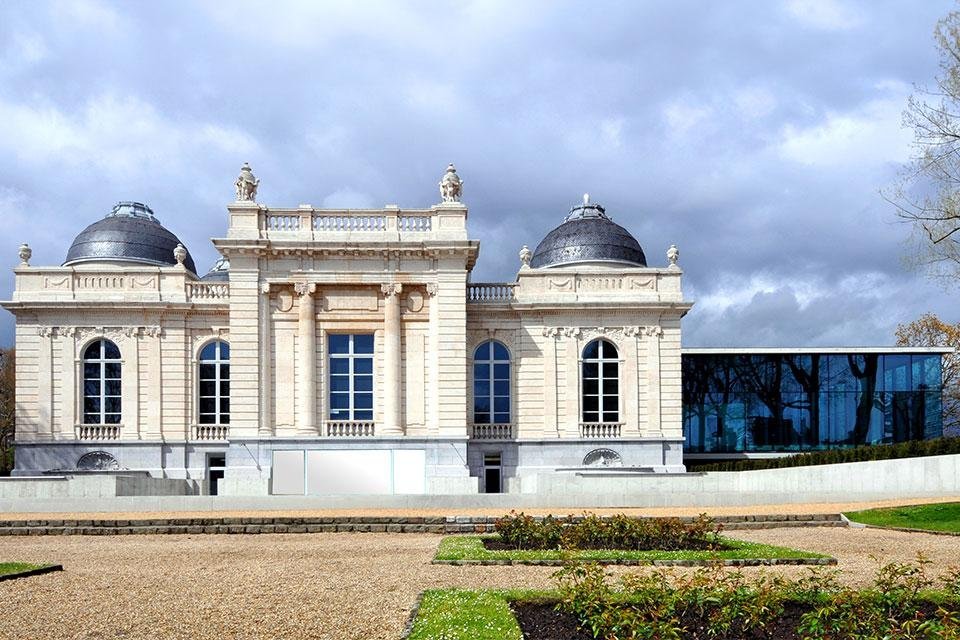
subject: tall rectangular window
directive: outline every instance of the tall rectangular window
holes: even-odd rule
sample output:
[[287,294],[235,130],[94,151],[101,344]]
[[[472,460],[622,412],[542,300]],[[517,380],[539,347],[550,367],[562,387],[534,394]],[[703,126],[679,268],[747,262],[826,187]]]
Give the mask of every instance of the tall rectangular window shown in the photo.
[[328,341],[329,367],[329,419],[349,421],[373,421],[373,334],[330,334]]

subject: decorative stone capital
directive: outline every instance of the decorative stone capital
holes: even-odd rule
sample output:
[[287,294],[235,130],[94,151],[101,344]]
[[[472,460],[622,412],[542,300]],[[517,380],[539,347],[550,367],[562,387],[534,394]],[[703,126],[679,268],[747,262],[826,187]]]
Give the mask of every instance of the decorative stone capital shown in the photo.
[[642,334],[642,327],[636,326],[629,326],[623,328],[623,332],[625,336],[630,337],[636,337]]
[[54,332],[54,328],[49,326],[37,326],[37,332],[38,336],[46,338],[52,336]]
[[402,283],[385,283],[381,285],[381,291],[387,299],[393,296],[398,295],[402,292]]
[[582,336],[582,329],[578,327],[565,327],[560,330],[565,337],[577,339]]
[[295,283],[294,286],[294,291],[301,297],[309,295],[313,295],[316,291],[316,283]]
[[260,293],[266,295],[270,294],[271,288],[271,284],[268,282],[263,282],[260,286]]
[[644,327],[644,332],[647,336],[659,338],[663,336],[663,330],[661,326],[657,325],[650,326]]
[[431,298],[437,295],[439,291],[439,285],[436,283],[427,283],[425,286],[426,292]]
[[144,335],[152,338],[156,338],[161,337],[162,333],[162,327],[158,326],[149,326],[144,328]]
[[554,338],[558,337],[561,333],[561,329],[558,327],[544,327],[542,333],[544,337]]
[[122,329],[122,334],[129,338],[135,338],[139,336],[140,331],[140,327],[134,326],[129,326]]
[[71,338],[75,336],[77,332],[77,328],[72,326],[65,327],[58,327],[56,332],[58,336],[66,337]]

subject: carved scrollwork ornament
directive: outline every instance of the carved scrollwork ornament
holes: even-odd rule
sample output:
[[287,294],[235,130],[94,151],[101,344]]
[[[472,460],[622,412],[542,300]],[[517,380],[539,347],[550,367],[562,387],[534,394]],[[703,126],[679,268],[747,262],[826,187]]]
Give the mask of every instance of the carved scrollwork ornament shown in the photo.
[[46,338],[52,336],[55,330],[53,327],[47,326],[38,326],[37,329],[38,336]]
[[439,291],[439,285],[436,283],[427,283],[425,287],[427,293],[431,298],[436,296]]
[[644,335],[652,337],[658,337],[658,338],[663,336],[663,328],[659,325],[653,325],[644,327]]
[[543,327],[542,334],[544,337],[555,338],[559,337],[561,334],[561,329],[558,327]]
[[152,338],[156,338],[161,337],[162,333],[162,327],[157,325],[158,326],[150,326],[144,327],[144,335]]
[[56,331],[57,335],[63,337],[69,338],[73,338],[77,333],[77,328],[72,326],[67,326],[63,327],[58,327]]
[[122,329],[122,334],[129,338],[135,338],[139,336],[140,331],[140,327],[134,326],[129,326],[131,327],[126,327]]

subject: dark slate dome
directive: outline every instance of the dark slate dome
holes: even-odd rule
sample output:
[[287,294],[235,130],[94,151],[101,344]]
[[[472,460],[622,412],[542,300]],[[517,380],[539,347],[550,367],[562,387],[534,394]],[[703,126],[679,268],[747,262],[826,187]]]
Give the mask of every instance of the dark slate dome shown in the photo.
[[230,264],[227,258],[221,257],[210,270],[210,271],[201,278],[201,281],[208,282],[229,282],[229,272]]
[[[100,261],[118,261],[160,266],[177,265],[173,250],[181,243],[177,237],[160,224],[149,207],[141,203],[131,202],[119,202],[105,218],[90,225],[77,236],[69,249],[63,266]],[[183,266],[190,271],[196,273],[195,264],[188,251]]]
[[603,207],[589,202],[589,196],[585,195],[583,204],[573,207],[564,222],[550,232],[539,244],[535,250],[530,265],[535,268],[563,266],[581,263],[600,262],[630,266],[647,267],[645,256],[637,240],[623,227],[615,223],[607,216]]

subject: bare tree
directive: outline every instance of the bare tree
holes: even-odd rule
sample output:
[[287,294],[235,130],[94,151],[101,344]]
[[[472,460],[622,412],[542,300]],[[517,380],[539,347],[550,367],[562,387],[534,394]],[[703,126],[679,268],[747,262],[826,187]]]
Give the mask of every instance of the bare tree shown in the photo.
[[15,349],[0,349],[0,476],[9,474],[13,464],[13,447],[15,423]]
[[[942,321],[934,314],[928,313],[913,322],[899,325],[896,331],[897,346],[935,346],[960,348],[960,324],[949,324]],[[960,354],[956,353],[944,354],[942,358],[942,407],[943,423],[945,435],[960,436]]]
[[936,85],[933,89],[918,87],[910,98],[903,116],[903,125],[913,130],[916,155],[896,186],[883,196],[896,207],[898,217],[913,227],[915,248],[910,261],[926,268],[935,276],[954,278],[960,274],[960,166],[960,12],[955,11],[942,18],[935,27],[934,38],[940,57],[940,71],[935,80]]

